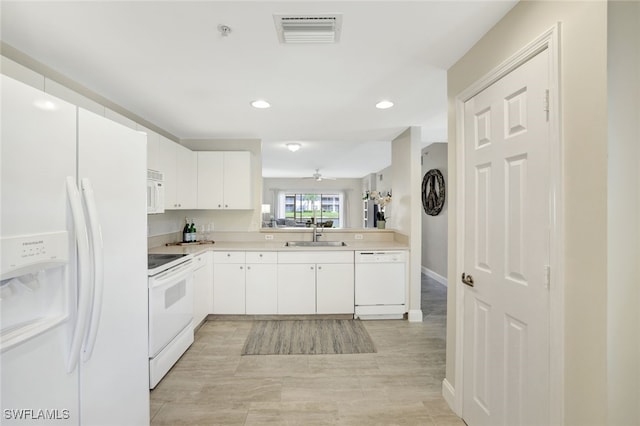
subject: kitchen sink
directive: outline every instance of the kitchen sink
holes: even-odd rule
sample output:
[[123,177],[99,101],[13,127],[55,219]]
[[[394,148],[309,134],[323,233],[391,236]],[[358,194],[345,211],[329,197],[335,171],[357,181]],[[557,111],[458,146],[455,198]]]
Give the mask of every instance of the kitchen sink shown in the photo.
[[289,241],[285,243],[285,247],[343,247],[348,245],[344,242],[336,241]]

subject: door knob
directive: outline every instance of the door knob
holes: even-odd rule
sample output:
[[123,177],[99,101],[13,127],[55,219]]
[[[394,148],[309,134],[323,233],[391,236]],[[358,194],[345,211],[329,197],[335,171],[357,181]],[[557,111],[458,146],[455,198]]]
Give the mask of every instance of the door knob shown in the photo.
[[474,281],[472,275],[466,275],[463,271],[462,276],[462,282],[467,285],[471,287],[474,287]]

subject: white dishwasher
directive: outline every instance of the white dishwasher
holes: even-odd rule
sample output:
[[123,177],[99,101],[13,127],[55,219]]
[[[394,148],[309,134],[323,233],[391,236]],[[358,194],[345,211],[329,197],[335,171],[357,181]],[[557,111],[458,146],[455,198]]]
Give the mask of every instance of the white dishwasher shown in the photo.
[[402,319],[406,310],[405,300],[406,296],[406,251],[356,251],[355,256],[355,317],[362,319]]

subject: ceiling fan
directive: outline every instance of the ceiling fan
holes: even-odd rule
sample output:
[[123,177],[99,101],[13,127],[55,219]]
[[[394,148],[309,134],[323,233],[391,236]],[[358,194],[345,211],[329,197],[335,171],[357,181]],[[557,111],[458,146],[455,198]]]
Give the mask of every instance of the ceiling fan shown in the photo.
[[313,175],[309,177],[305,177],[304,179],[313,179],[318,182],[322,181],[323,180],[336,180],[336,178],[328,177],[323,176],[319,171],[321,169],[315,169],[315,173]]

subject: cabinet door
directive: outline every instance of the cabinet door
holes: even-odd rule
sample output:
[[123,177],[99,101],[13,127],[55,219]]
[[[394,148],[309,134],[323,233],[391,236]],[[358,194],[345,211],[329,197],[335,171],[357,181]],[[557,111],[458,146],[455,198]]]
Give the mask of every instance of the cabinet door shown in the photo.
[[165,209],[175,209],[177,204],[176,195],[177,188],[176,173],[176,150],[177,144],[159,134],[159,168],[164,174],[165,196]]
[[246,264],[246,314],[278,314],[277,268],[277,264]]
[[250,157],[251,153],[246,150],[241,152],[224,152],[224,176],[223,180],[224,206],[225,209],[252,209],[252,179]]
[[245,268],[244,264],[216,264],[214,266],[214,277],[213,314],[245,314]]
[[224,165],[223,158],[223,152],[206,151],[206,152],[197,152],[197,209],[223,209],[223,169]]
[[197,205],[197,154],[185,147],[178,145],[176,147],[176,180],[177,184],[176,191],[176,195],[177,209],[195,209]]
[[205,319],[207,315],[213,312],[213,267],[212,252],[207,252],[195,258],[196,268],[194,272],[194,327]]
[[160,148],[159,135],[156,133],[140,125],[137,125],[137,129],[138,131],[146,133],[147,139],[147,169],[162,171],[160,164]]
[[315,302],[315,297],[316,293],[315,286],[315,264],[279,264],[278,269],[277,285],[278,314],[315,314],[316,309]]
[[354,264],[317,264],[316,298],[317,314],[350,314],[354,313]]

